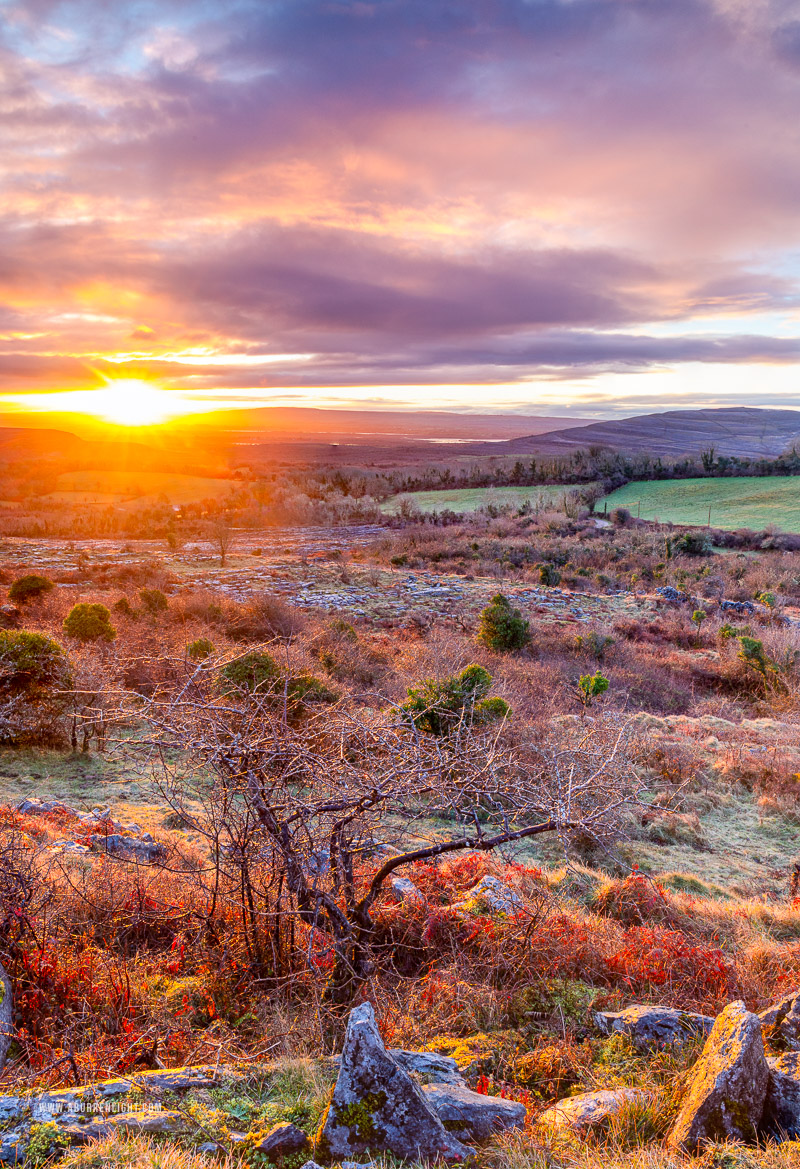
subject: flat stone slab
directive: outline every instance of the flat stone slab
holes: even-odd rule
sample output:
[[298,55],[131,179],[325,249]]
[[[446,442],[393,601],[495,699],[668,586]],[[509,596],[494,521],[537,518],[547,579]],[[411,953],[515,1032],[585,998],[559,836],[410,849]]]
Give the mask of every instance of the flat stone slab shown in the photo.
[[444,1084],[436,1084],[423,1088],[425,1099],[439,1116],[447,1130],[454,1133],[463,1141],[484,1141],[501,1132],[513,1130],[524,1126],[526,1113],[524,1104],[499,1097],[477,1093],[464,1086]]
[[715,1021],[712,1017],[663,1007],[634,1004],[618,1012],[596,1012],[594,1016],[595,1024],[604,1035],[622,1034],[630,1036],[636,1046],[642,1049],[683,1044],[699,1036],[706,1037],[711,1031]]
[[606,1126],[609,1120],[623,1108],[632,1103],[647,1103],[651,1098],[650,1094],[640,1089],[628,1088],[620,1088],[594,1091],[563,1099],[540,1115],[536,1125],[551,1131],[569,1132],[579,1136],[587,1132],[599,1130]]

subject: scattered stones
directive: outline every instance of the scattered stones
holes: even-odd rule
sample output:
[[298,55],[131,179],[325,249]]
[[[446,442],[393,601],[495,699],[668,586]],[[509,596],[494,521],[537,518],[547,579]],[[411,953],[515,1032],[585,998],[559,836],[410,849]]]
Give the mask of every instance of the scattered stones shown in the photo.
[[537,1120],[537,1125],[548,1131],[567,1132],[579,1136],[591,1131],[595,1132],[604,1128],[612,1117],[625,1107],[634,1103],[647,1103],[651,1097],[643,1090],[630,1088],[593,1091],[566,1098],[544,1112]]
[[271,1161],[299,1154],[310,1148],[310,1142],[306,1133],[291,1123],[279,1123],[274,1126],[253,1145],[253,1151],[264,1155]]
[[671,1008],[639,1005],[632,1005],[619,1012],[598,1012],[593,1016],[598,1029],[606,1035],[623,1034],[630,1036],[636,1046],[641,1049],[682,1044],[700,1035],[707,1036],[715,1023],[712,1017],[680,1011]]
[[725,612],[730,612],[742,615],[753,615],[756,611],[756,607],[752,601],[721,600],[719,604],[720,611]]
[[517,1129],[524,1125],[526,1112],[524,1104],[499,1097],[480,1094],[464,1086],[438,1084],[423,1088],[426,1101],[435,1111],[448,1131],[464,1141],[485,1141],[497,1133]]
[[800,1052],[792,1052],[781,1056],[768,1058],[769,1079],[765,1101],[762,1124],[766,1131],[779,1139],[800,1139]]
[[759,1014],[765,1039],[769,1040],[774,1046],[792,1051],[800,1051],[800,992],[794,992]]
[[329,1107],[318,1133],[317,1148],[324,1158],[339,1159],[372,1151],[388,1151],[401,1158],[464,1161],[471,1151],[447,1131],[436,1113],[425,1100],[422,1091],[387,1051],[378,1032],[372,1007],[366,1003],[352,1010],[350,1015],[337,1080]]
[[693,1153],[706,1142],[731,1140],[752,1141],[761,1123],[770,1072],[764,1054],[761,1024],[758,1016],[747,1011],[742,1001],[729,1003],[718,1017],[693,1072],[688,1091],[668,1138],[669,1145]]

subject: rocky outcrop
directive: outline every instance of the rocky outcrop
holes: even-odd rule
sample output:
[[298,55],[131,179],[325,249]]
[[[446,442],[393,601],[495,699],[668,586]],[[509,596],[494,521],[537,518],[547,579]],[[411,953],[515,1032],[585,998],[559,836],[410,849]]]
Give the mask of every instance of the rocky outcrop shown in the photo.
[[694,1153],[707,1142],[728,1140],[753,1141],[761,1122],[769,1078],[769,1070],[765,1059],[760,1021],[757,1015],[748,1012],[742,1002],[733,1002],[726,1007],[717,1019],[693,1071],[688,1090],[668,1139],[670,1146]]
[[498,1133],[521,1128],[525,1123],[526,1109],[522,1103],[502,1098],[477,1093],[464,1086],[438,1084],[425,1087],[423,1093],[426,1101],[435,1111],[448,1131],[455,1134],[462,1141],[484,1141]]
[[759,1014],[764,1038],[776,1047],[790,1051],[800,1051],[800,992],[795,992]]
[[425,905],[425,898],[413,881],[405,877],[395,877],[390,882],[390,891],[394,900],[401,903],[407,901],[413,902],[421,905]]
[[332,1098],[317,1137],[317,1151],[322,1160],[340,1160],[369,1152],[388,1151],[401,1159],[464,1161],[472,1152],[447,1131],[439,1117],[427,1102],[421,1089],[385,1048],[377,1028],[371,1005],[363,1004],[350,1013],[337,1079]]
[[310,1149],[310,1142],[307,1134],[292,1123],[279,1123],[274,1126],[254,1143],[252,1147],[253,1152],[262,1154],[271,1162],[294,1156]]
[[769,1078],[762,1121],[762,1126],[767,1133],[779,1139],[800,1139],[800,1052],[792,1052],[778,1057],[768,1058]]
[[598,1029],[605,1035],[623,1034],[629,1036],[638,1048],[645,1049],[683,1044],[699,1035],[705,1037],[711,1032],[715,1021],[712,1017],[680,1011],[665,1007],[632,1005],[618,1012],[598,1012],[593,1016]]
[[540,1115],[536,1125],[549,1133],[564,1133],[579,1136],[592,1132],[598,1132],[605,1128],[612,1117],[631,1104],[646,1104],[651,1098],[647,1092],[632,1087],[589,1092],[563,1099]]

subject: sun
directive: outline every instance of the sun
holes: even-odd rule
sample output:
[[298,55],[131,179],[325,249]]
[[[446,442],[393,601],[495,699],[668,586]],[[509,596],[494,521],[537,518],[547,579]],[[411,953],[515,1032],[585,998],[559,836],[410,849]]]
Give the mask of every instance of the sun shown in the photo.
[[104,388],[96,391],[91,411],[106,421],[119,425],[132,427],[154,425],[166,421],[175,411],[172,396],[166,391],[144,380],[136,379],[122,379],[108,382]]

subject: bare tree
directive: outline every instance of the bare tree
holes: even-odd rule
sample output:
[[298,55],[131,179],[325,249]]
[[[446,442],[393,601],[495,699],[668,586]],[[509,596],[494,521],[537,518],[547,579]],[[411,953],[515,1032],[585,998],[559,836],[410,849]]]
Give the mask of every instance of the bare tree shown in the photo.
[[[146,703],[150,742],[166,798],[185,814],[191,798],[204,795],[213,811],[203,829],[223,867],[232,863],[233,828],[223,820],[235,814],[242,849],[244,819],[248,849],[274,873],[276,896],[268,912],[292,915],[308,932],[309,951],[320,937],[334,955],[327,996],[331,1002],[347,1003],[372,969],[373,909],[391,875],[404,865],[462,850],[503,850],[542,833],[558,834],[567,849],[573,837],[603,842],[619,832],[625,808],[640,797],[640,787],[630,759],[631,725],[610,714],[582,724],[571,719],[545,733],[504,725],[492,730],[472,724],[467,716],[442,737],[418,732],[399,708],[350,711],[343,705],[314,709],[293,703],[288,685],[275,680],[253,692],[222,693],[208,667],[201,665],[179,693],[155,697]],[[363,860],[377,854],[386,858],[367,880]],[[443,829],[433,838],[426,826],[434,817]],[[195,763],[194,779],[186,767],[187,754]],[[227,834],[228,847],[219,849],[222,834]]]
[[232,524],[230,516],[226,513],[222,513],[209,522],[207,529],[210,540],[219,552],[221,567],[225,567],[227,559],[234,546],[236,538],[236,531]]

